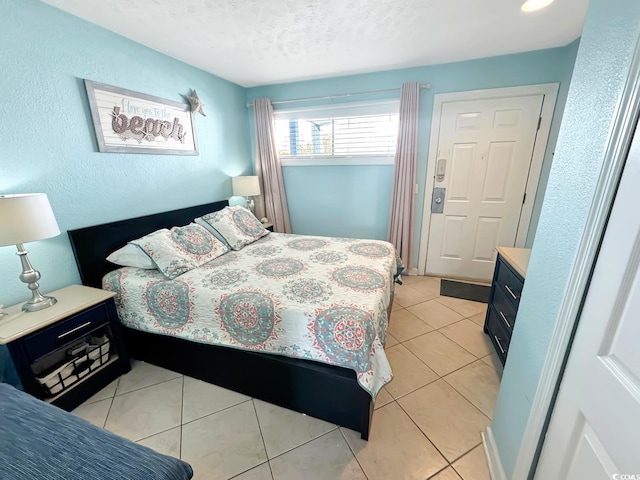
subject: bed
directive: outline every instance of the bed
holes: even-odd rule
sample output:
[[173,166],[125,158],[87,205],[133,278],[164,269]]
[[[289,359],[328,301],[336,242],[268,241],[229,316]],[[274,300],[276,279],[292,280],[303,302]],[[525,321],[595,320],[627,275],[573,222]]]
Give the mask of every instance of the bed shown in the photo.
[[[83,284],[119,291],[117,303],[130,356],[359,431],[363,439],[368,438],[375,395],[392,376],[383,348],[392,301],[394,275],[388,258],[389,250],[382,242],[288,235],[272,233],[236,252],[232,251],[173,280],[166,280],[159,271],[116,267],[105,260],[107,255],[130,241],[159,229],[188,224],[196,217],[222,209],[228,204],[224,201],[69,231]],[[351,349],[349,328],[340,334],[344,342],[336,347],[333,333],[340,322],[338,316],[368,311],[364,336],[371,344],[371,355],[363,356],[358,349]],[[226,318],[237,313],[238,305],[257,305],[259,311],[271,313],[256,318],[270,327],[244,339],[248,330],[236,331]],[[155,311],[153,302],[168,295],[174,299],[183,294],[183,315],[179,311],[165,322]],[[375,268],[382,250],[388,259],[383,270]],[[314,298],[311,309],[304,298],[319,294],[327,298]]]

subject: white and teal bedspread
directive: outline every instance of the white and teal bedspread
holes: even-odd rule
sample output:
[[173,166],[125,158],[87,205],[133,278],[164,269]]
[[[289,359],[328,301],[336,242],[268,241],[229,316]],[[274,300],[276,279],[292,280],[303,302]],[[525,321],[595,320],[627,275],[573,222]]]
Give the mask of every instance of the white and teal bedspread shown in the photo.
[[134,329],[175,336],[194,341],[318,361],[355,370],[361,386],[375,397],[381,388],[392,379],[392,372],[384,351],[388,321],[387,310],[392,296],[394,276],[397,271],[396,254],[393,245],[382,241],[306,236],[272,233],[238,251],[231,251],[204,265],[181,275],[173,280],[168,280],[158,271],[125,267],[107,274],[103,281],[104,288],[117,292],[116,303],[119,316],[123,324]]

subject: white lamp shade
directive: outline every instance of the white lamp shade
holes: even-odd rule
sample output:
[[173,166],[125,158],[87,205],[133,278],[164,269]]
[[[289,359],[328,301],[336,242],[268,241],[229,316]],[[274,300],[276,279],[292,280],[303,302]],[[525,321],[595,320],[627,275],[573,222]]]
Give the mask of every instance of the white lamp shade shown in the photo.
[[0,195],[0,246],[14,245],[49,238],[61,234],[46,194],[37,193],[33,194]]
[[233,196],[251,196],[260,195],[260,190],[259,181],[257,176],[240,176],[236,177],[233,177],[232,180]]

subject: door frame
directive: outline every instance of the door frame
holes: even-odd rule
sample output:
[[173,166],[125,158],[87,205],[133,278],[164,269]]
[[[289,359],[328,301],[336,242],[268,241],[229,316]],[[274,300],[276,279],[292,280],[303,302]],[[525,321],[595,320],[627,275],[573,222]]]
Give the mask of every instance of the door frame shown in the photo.
[[558,93],[559,83],[543,84],[467,91],[439,94],[434,95],[434,100],[425,187],[422,224],[419,247],[418,275],[426,275],[427,254],[430,225],[432,192],[435,181],[435,170],[438,153],[438,144],[440,133],[440,121],[443,104],[448,102],[482,100],[532,95],[544,95],[541,113],[540,127],[537,133],[525,191],[528,200],[523,204],[517,231],[515,247],[524,247],[532,214],[537,190],[548,141]]
[[[578,322],[583,304],[617,189],[640,116],[640,42],[639,38],[628,70],[626,84],[620,98],[615,117],[612,122],[602,165],[582,237],[559,310],[543,365],[539,381],[514,467],[513,478],[529,479],[533,477],[555,401],[556,394],[559,389],[564,368],[570,349],[573,333]],[[496,480],[505,479],[500,463],[499,456],[489,428],[488,442],[484,445],[492,457]]]

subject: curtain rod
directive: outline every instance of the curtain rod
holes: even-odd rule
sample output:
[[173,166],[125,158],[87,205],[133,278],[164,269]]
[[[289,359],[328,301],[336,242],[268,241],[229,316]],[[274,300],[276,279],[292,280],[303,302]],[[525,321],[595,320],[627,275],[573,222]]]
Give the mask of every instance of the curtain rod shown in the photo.
[[[315,100],[325,100],[355,96],[394,92],[398,92],[402,89],[398,88],[394,88],[392,89],[387,89],[371,91],[352,93],[340,94],[325,96],[311,97],[294,99],[278,101],[271,101],[272,105],[303,102]],[[432,84],[424,84],[420,85],[420,89],[430,89]],[[245,104],[248,108],[253,107],[253,102]]]

